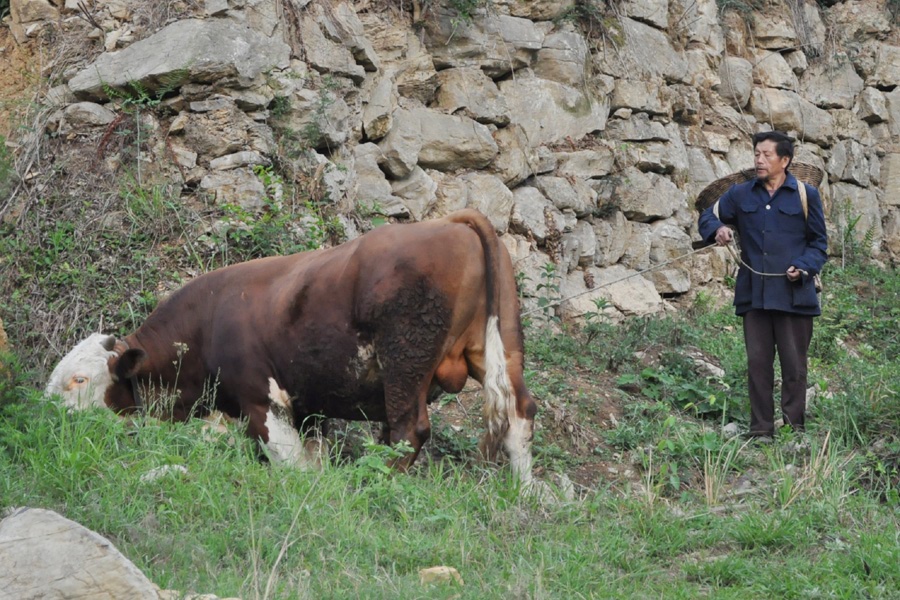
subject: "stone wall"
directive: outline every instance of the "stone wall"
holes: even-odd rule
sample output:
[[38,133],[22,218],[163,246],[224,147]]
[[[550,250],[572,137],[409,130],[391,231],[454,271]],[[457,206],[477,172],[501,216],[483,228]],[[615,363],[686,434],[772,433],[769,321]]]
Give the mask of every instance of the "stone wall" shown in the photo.
[[[470,205],[484,211],[502,234],[523,276],[527,308],[534,307],[551,277],[564,297],[582,294],[559,309],[571,317],[595,309],[594,298],[605,298],[610,318],[665,311],[668,300],[722,279],[732,266],[718,248],[673,261],[690,252],[697,239],[693,202],[699,190],[718,177],[752,166],[751,134],[775,127],[797,137],[797,159],[824,168],[832,240],[840,239],[849,220],[859,216],[858,240],[871,239],[874,256],[895,262],[900,252],[900,41],[884,0],[845,1],[826,8],[809,0],[767,1],[763,10],[718,12],[715,0],[622,0],[616,13],[588,23],[574,19],[575,0],[494,0],[469,19],[438,3],[317,0],[213,0],[172,5],[164,18],[133,0],[94,0],[86,16],[74,0],[11,0],[11,29],[23,41],[49,28],[95,40],[91,57],[66,72],[65,83],[51,90],[44,101],[55,111],[48,128],[77,142],[76,132],[106,127],[120,113],[122,98],[110,90],[169,90],[159,111],[143,115],[152,139],[146,167],[184,184],[186,200],[237,203],[258,211],[264,190],[252,167],[270,164],[277,151],[275,131],[305,132],[306,151],[291,159],[290,172],[315,174],[319,194],[345,212],[379,212],[392,218],[422,220]],[[347,235],[359,234],[348,218]]]

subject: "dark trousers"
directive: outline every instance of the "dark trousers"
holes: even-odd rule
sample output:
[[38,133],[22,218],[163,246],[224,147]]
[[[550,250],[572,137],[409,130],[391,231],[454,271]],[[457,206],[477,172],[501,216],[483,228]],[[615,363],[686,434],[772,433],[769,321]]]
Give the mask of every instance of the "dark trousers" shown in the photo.
[[752,310],[743,316],[743,326],[748,365],[748,379],[751,410],[750,433],[770,435],[774,433],[774,357],[777,349],[782,375],[782,387],[781,406],[784,423],[800,430],[804,429],[806,400],[808,352],[813,330],[813,317],[771,310]]

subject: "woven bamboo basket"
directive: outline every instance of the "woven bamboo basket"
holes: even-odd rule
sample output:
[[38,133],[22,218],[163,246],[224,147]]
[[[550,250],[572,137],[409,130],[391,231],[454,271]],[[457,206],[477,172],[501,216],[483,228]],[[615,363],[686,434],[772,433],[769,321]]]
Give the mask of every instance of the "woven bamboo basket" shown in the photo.
[[[755,169],[747,169],[729,175],[716,180],[703,189],[698,195],[695,204],[696,211],[701,212],[710,206],[722,196],[732,185],[748,181],[755,178]],[[816,188],[820,186],[824,175],[821,169],[811,164],[800,162],[793,162],[788,170],[792,174],[798,179]]]

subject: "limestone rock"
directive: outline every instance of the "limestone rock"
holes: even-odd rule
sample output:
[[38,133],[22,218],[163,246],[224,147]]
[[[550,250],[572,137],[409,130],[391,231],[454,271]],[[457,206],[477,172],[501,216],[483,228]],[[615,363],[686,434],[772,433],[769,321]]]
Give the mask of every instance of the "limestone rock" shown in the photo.
[[670,115],[670,109],[663,99],[660,86],[650,81],[626,79],[620,79],[615,82],[615,87],[611,99],[610,110],[615,111],[621,108],[627,108],[652,115]]
[[69,598],[124,598],[157,600],[158,596],[155,586],[106,539],[82,526],[51,511],[34,508],[20,508],[0,522],[0,588],[5,597],[21,600],[45,600]]
[[499,87],[509,107],[512,120],[523,128],[532,147],[567,139],[579,139],[590,133],[603,130],[607,121],[609,102],[605,94],[594,93],[588,88],[576,88],[563,84],[534,77],[524,76],[500,82]]
[[470,67],[446,69],[438,74],[439,87],[435,95],[434,106],[448,113],[465,116],[483,124],[493,124],[502,127],[510,122],[509,110],[495,83],[479,69]]
[[534,174],[539,161],[537,151],[529,144],[523,128],[518,123],[506,127],[495,132],[493,137],[498,147],[498,152],[489,170],[500,178],[509,188],[513,188],[520,184]]
[[353,55],[348,47],[327,37],[320,26],[319,20],[311,16],[303,16],[300,25],[300,34],[306,55],[306,59],[311,67],[320,72],[348,78],[358,84],[362,82],[365,77],[365,68],[357,63]]
[[392,194],[400,199],[411,217],[416,221],[421,221],[435,205],[437,185],[433,179],[421,168],[416,165],[407,176],[402,179],[391,182]]
[[552,21],[564,15],[575,7],[576,0],[543,0],[539,2],[532,0],[508,0],[509,11],[512,16],[525,18],[535,21]]
[[520,186],[513,191],[514,200],[510,223],[511,231],[533,238],[539,245],[543,245],[548,238],[562,234],[564,230],[564,219],[562,214],[543,194],[539,189],[529,186]]
[[898,73],[900,73],[900,47],[883,43],[877,45],[874,71],[866,81],[866,85],[877,87],[896,87],[898,80]]
[[59,134],[65,134],[77,129],[88,127],[101,126],[109,125],[116,117],[116,113],[101,105],[91,102],[76,102],[65,107],[62,112],[58,130]]
[[625,15],[634,19],[648,24],[660,29],[665,29],[668,25],[669,4],[668,0],[623,0],[621,7]]
[[584,216],[591,213],[596,204],[597,193],[581,179],[551,176],[537,176],[535,184],[559,211],[570,210],[577,216]]
[[862,147],[857,141],[851,139],[838,142],[832,150],[832,155],[827,165],[827,169],[832,181],[844,181],[856,184],[863,187],[868,187],[870,183],[869,164]]
[[247,210],[259,210],[263,207],[266,194],[265,186],[249,167],[244,167],[225,171],[216,171],[208,174],[201,180],[200,188],[211,195],[215,203],[220,206],[227,204],[237,205]]
[[[757,43],[760,47],[770,50],[780,50],[797,47],[798,43],[797,34],[790,17],[786,10],[781,10],[771,11],[751,11],[750,16],[753,24],[752,28]],[[779,5],[780,9],[785,5]]]
[[[853,107],[857,97],[865,87],[862,79],[856,72],[848,57],[844,54],[838,54],[829,61],[823,61],[815,63],[807,70],[802,79],[801,86],[804,98],[822,108],[842,108],[849,109]],[[900,72],[900,64],[898,64],[898,72]]]
[[746,106],[753,88],[753,65],[745,59],[737,57],[727,57],[721,62],[718,72],[721,82],[716,89],[720,96],[728,102],[739,108]]
[[392,114],[396,104],[396,90],[392,80],[388,75],[380,78],[374,87],[363,110],[363,129],[367,138],[371,141],[376,141],[384,137],[391,128],[392,124]]
[[783,89],[797,91],[799,86],[799,81],[793,70],[781,53],[767,50],[760,50],[756,53],[754,65],[754,82],[764,87]]
[[417,113],[401,108],[393,112],[391,128],[378,144],[381,151],[379,158],[379,165],[383,167],[390,176],[397,178],[402,178],[407,176],[417,164],[419,152],[423,144],[423,138]]
[[589,268],[585,270],[593,284],[593,288],[588,288],[584,274],[577,271],[564,278],[560,286],[560,292],[564,299],[584,292],[584,295],[568,300],[561,305],[559,312],[564,319],[574,319],[596,310],[595,298],[603,298],[616,310],[605,313],[613,320],[620,320],[622,316],[638,316],[656,314],[662,311],[663,305],[662,299],[649,281],[640,276],[637,272],[620,265],[616,265],[606,268]]
[[894,152],[887,155],[884,159],[883,174],[882,181],[885,192],[882,201],[887,207],[900,207],[900,153]]
[[855,106],[855,111],[861,119],[867,123],[872,124],[880,123],[888,120],[889,115],[887,109],[885,96],[880,90],[871,87],[867,87],[862,90],[857,98],[857,102]]
[[442,171],[451,171],[467,168],[482,168],[490,164],[499,151],[498,147],[487,127],[466,117],[442,114],[426,109],[415,109],[415,114],[420,126],[422,145],[418,155],[418,162],[421,166]]
[[589,74],[588,69],[590,54],[587,43],[582,35],[574,31],[557,31],[546,36],[534,62],[533,69],[538,77],[577,87],[584,83]]
[[691,288],[690,265],[686,260],[679,261],[675,260],[690,253],[692,249],[691,237],[674,220],[660,220],[652,224],[652,234],[650,250],[650,265],[666,265],[651,271],[646,275],[661,295],[686,293]]
[[176,21],[150,36],[114,53],[104,53],[92,64],[75,75],[68,83],[72,91],[77,97],[88,100],[105,96],[104,85],[128,92],[128,82],[138,82],[145,90],[154,91],[179,80],[205,83],[231,81],[237,87],[248,87],[269,68],[286,68],[289,64],[290,47],[282,41],[267,37],[252,29],[229,20],[217,19],[187,19]]
[[475,208],[485,214],[499,235],[505,233],[508,229],[514,202],[513,192],[508,189],[499,178],[492,175],[478,172],[474,172],[463,175],[459,178],[466,184],[467,196],[466,207]]
[[387,216],[396,217],[408,217],[410,212],[401,199],[393,194],[392,188],[385,175],[378,166],[378,158],[380,154],[380,150],[377,145],[370,143],[357,145],[354,150],[354,164],[357,177],[357,186],[354,194],[356,207],[364,211],[375,211]]
[[595,231],[596,245],[594,255],[594,262],[596,266],[601,267],[611,266],[619,261],[625,253],[625,248],[631,234],[631,225],[622,212],[614,209],[612,213],[599,219],[595,219],[592,225]]
[[688,65],[682,51],[676,50],[663,32],[653,27],[624,16],[619,21],[619,29],[614,33],[622,38],[622,44],[618,51],[606,53],[598,58],[598,65],[602,72],[617,78],[644,79],[661,79],[668,83],[691,83],[688,79]]
[[486,14],[479,12],[477,18],[461,23],[455,10],[435,7],[425,23],[425,42],[433,57],[435,67],[439,70],[452,67],[479,67],[489,76],[494,79],[529,66],[542,46],[544,34],[532,21],[507,15]]
[[794,92],[769,88],[754,88],[751,95],[750,110],[759,121],[771,124],[773,128],[785,131],[797,131],[803,139],[829,146],[834,136],[834,127],[831,115]]
[[610,187],[612,191],[610,195],[612,203],[620,209],[630,221],[647,222],[667,218],[673,215],[678,207],[686,205],[685,194],[668,179],[655,173],[644,173],[632,166],[624,170],[620,176],[611,178],[603,183],[603,187]]
[[612,142],[602,141],[595,148],[570,152],[558,152],[554,153],[557,160],[557,171],[560,176],[570,177],[582,180],[597,179],[607,176],[614,170],[615,158]]

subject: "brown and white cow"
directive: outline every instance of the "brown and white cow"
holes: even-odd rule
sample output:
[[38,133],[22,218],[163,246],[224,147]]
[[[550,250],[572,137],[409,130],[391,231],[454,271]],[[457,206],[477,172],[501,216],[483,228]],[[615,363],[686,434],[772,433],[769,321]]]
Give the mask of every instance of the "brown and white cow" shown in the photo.
[[106,405],[123,414],[135,411],[143,389],[161,385],[174,394],[172,418],[181,420],[217,409],[234,418],[247,418],[247,433],[262,442],[274,459],[298,463],[305,454],[297,431],[320,417],[384,422],[386,439],[393,443],[407,440],[414,450],[399,466],[410,466],[431,432],[426,403],[439,391],[460,392],[470,375],[483,385],[486,431],[481,448],[486,457],[494,460],[502,442],[515,474],[526,484],[531,478],[531,441],[536,407],[523,379],[523,340],[515,282],[510,257],[486,218],[475,210],[464,210],[435,221],[381,227],[337,247],[287,256],[263,258],[212,271],[188,283],[161,304],[135,332],[121,340],[96,333],[78,345],[54,368],[46,392],[61,395],[70,406]]

